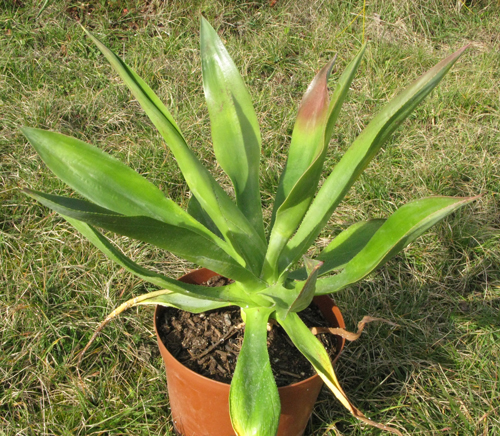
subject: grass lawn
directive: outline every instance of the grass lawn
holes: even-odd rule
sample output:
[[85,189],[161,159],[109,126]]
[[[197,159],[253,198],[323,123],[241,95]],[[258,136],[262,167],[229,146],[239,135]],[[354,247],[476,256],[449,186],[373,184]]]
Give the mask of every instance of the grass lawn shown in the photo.
[[[168,105],[191,146],[221,183],[228,183],[212,152],[208,112],[204,104],[199,53],[199,18],[202,13],[219,32],[248,85],[260,120],[263,139],[261,190],[267,218],[285,159],[298,103],[314,73],[337,52],[332,84],[366,39],[369,47],[338,121],[325,167],[330,169],[379,108],[408,83],[450,53],[467,44],[472,44],[439,86],[400,127],[356,183],[317,242],[319,248],[349,224],[370,218],[385,217],[410,200],[432,195],[484,196],[440,223],[363,282],[334,294],[351,331],[365,314],[390,320],[399,325],[370,324],[359,340],[349,344],[336,367],[339,378],[352,401],[372,419],[398,427],[405,435],[500,435],[500,67],[500,3],[496,0],[315,0],[168,0],[0,0],[0,321],[0,435],[173,435],[163,364],[155,343],[151,308],[131,310],[109,325],[91,348],[82,363],[83,390],[76,373],[76,358],[101,320],[125,299],[155,289],[108,261],[60,217],[20,192],[24,187],[67,196],[72,191],[53,176],[18,129],[23,126],[51,129],[95,144],[129,165],[185,207],[189,192],[173,158],[147,117],[100,53],[79,27],[79,21],[122,56]],[[352,418],[329,393],[323,390],[305,435],[340,435],[381,434]],[[174,278],[196,267],[169,254],[123,237],[113,239],[136,262]]]

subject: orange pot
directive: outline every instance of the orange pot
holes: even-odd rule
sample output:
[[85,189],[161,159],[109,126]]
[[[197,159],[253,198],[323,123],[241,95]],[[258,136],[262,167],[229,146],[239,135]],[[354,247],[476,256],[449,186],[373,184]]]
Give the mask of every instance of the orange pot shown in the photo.
[[[230,385],[213,380],[198,374],[184,366],[171,355],[159,337],[156,326],[159,315],[164,308],[158,305],[155,312],[154,325],[161,354],[166,367],[168,391],[174,427],[178,434],[185,436],[234,436],[234,431],[230,421],[228,400]],[[281,412],[278,432],[277,436],[302,436],[323,383],[318,374],[307,379],[278,389],[281,401]],[[332,299],[326,296],[320,296],[313,300],[332,327],[345,327],[344,321],[338,308],[334,303]],[[207,269],[200,269],[183,276],[178,280],[192,284],[200,284],[217,274]],[[345,342],[344,338],[337,337],[337,349],[341,352]]]

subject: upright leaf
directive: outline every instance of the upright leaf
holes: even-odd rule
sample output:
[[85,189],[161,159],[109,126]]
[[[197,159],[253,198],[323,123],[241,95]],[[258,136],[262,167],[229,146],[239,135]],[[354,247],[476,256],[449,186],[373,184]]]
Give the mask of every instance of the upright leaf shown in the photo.
[[237,436],[275,436],[278,428],[281,405],[277,387],[272,372],[267,347],[267,321],[273,309],[261,308],[253,308],[251,309],[243,309],[246,317],[244,338],[231,384],[229,401],[231,421]]
[[454,211],[477,198],[430,197],[408,203],[396,211],[376,232],[364,247],[345,267],[339,274],[328,278],[318,280],[316,287],[316,296],[337,291],[360,280],[392,257],[432,226]]
[[330,217],[333,211],[340,202],[354,182],[369,163],[383,144],[400,124],[404,121],[413,110],[437,85],[466,48],[465,46],[439,63],[415,81],[401,93],[387,104],[372,120],[352,144],[326,180],[316,196],[296,233],[289,242],[280,259],[280,271],[284,271],[289,266],[298,260],[316,238]]
[[258,121],[249,94],[241,77],[234,63],[218,35],[206,19],[201,18],[201,54],[204,90],[210,116],[212,137],[215,154],[218,162],[231,179],[235,188],[236,202],[239,208],[248,219],[262,239],[265,241],[259,183],[259,171],[261,139]]
[[223,239],[222,235],[213,221],[208,214],[204,211],[196,197],[192,195],[189,200],[188,205],[187,212],[200,223],[209,230],[216,235]]
[[332,136],[333,130],[345,98],[363,57],[366,47],[366,42],[356,56],[348,65],[342,74],[338,81],[335,89],[332,95],[328,111],[328,119],[325,134],[325,142],[328,144]]
[[226,239],[241,257],[246,267],[258,274],[262,266],[266,246],[260,235],[199,160],[187,145],[183,136],[168,110],[144,81],[127,65],[116,55],[91,34],[87,32],[88,34],[123,80],[165,140],[167,144],[172,151],[191,191],[195,195],[202,207],[212,219]]
[[277,271],[277,261],[282,249],[301,221],[315,193],[321,172],[327,148],[325,137],[329,103],[328,97],[327,81],[335,60],[333,60],[320,70],[307,89],[300,106],[293,132],[287,163],[280,179],[272,216],[272,228],[269,240],[269,246],[266,256],[263,273],[264,278],[273,280]]

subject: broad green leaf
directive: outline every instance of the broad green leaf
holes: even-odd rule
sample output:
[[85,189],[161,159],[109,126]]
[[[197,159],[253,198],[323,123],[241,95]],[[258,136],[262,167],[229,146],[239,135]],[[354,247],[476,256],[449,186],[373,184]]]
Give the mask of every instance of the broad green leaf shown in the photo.
[[299,351],[309,360],[320,377],[335,396],[355,417],[372,426],[401,435],[397,430],[372,421],[365,417],[349,400],[343,390],[336,376],[328,354],[323,346],[299,317],[296,313],[290,313],[286,319],[277,316],[278,323],[283,327],[290,338]]
[[323,262],[305,258],[305,266],[307,271],[308,277],[304,284],[303,288],[299,294],[296,299],[290,307],[285,315],[285,319],[289,312],[299,312],[307,308],[311,303],[315,294],[316,285],[316,281],[318,276],[318,272],[320,268],[323,264]]
[[189,200],[188,205],[187,212],[200,223],[209,230],[220,238],[223,239],[222,235],[209,215],[204,211],[199,202],[193,194]]
[[316,238],[329,219],[332,213],[354,182],[369,163],[381,147],[394,131],[409,115],[413,110],[437,85],[466,48],[465,46],[439,63],[419,78],[386,105],[372,120],[353,143],[325,181],[316,196],[296,233],[283,251],[280,261],[280,271],[283,271],[299,259]]
[[328,119],[328,112],[329,104],[327,83],[334,61],[333,60],[320,70],[311,83],[305,93],[300,106],[292,135],[288,158],[285,168],[281,176],[274,206],[271,224],[272,228],[269,240],[269,245],[264,265],[263,274],[264,278],[271,281],[277,279],[277,264],[280,253],[299,224],[308,208],[316,190],[325,157],[328,144],[325,140],[325,130]]
[[213,145],[217,160],[222,168],[228,175],[233,183],[235,190],[236,202],[239,208],[251,223],[263,240],[265,239],[259,183],[259,167],[260,161],[261,139],[258,121],[248,92],[242,78],[217,33],[203,16],[201,22],[201,55],[204,91],[210,116]]
[[91,225],[103,228],[112,232],[150,243],[156,246],[169,251],[187,260],[217,272],[222,275],[247,284],[256,286],[261,282],[252,273],[241,266],[211,240],[182,227],[177,227],[145,216],[124,216],[88,202],[76,199],[57,196],[28,190],[24,191],[46,206],[65,216],[79,220]]
[[[367,244],[370,239],[385,221],[384,219],[376,219],[368,221],[360,222],[352,225],[338,235],[320,254],[316,259],[324,262],[319,270],[318,277],[329,272],[341,269]],[[308,277],[305,268],[301,268],[287,275],[289,278],[297,280],[304,280]]]
[[196,196],[202,207],[212,219],[226,239],[241,257],[246,267],[258,275],[262,267],[266,246],[260,235],[204,166],[187,145],[183,136],[168,110],[144,81],[116,55],[91,34],[87,32],[89,36],[108,60],[123,80],[165,140],[174,155],[186,181],[192,193]]
[[316,287],[316,294],[321,295],[337,291],[360,280],[392,257],[432,226],[454,211],[477,198],[430,197],[411,202],[403,206],[387,219],[363,248],[352,260],[348,262],[340,273],[334,276],[318,280]]
[[244,338],[231,384],[229,401],[231,421],[237,436],[275,436],[278,428],[281,405],[277,387],[272,372],[267,347],[267,324],[269,316],[273,309],[261,308],[253,308],[249,309],[243,309],[246,319]]
[[52,172],[70,187],[95,204],[127,216],[147,216],[170,224],[189,228],[208,237],[209,232],[174,202],[166,197],[158,188],[130,168],[113,157],[94,146],[72,137],[53,132],[32,128],[25,127],[21,130]]

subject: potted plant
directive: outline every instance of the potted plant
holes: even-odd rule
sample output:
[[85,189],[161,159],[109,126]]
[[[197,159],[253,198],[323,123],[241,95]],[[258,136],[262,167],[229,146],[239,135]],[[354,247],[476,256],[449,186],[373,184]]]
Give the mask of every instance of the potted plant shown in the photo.
[[[297,315],[310,305],[314,297],[336,292],[364,278],[437,222],[475,198],[432,197],[419,199],[403,206],[386,220],[375,220],[354,224],[339,235],[314,260],[306,258],[302,267],[295,267],[315,240],[346,193],[389,136],[440,81],[465,49],[458,50],[425,73],[385,106],[362,131],[318,189],[327,150],[337,117],[365,50],[365,45],[342,74],[331,97],[328,96],[327,83],[334,61],[323,67],[313,79],[302,100],[293,131],[287,163],[281,175],[270,222],[266,229],[262,211],[259,184],[261,140],[257,118],[242,79],[218,35],[206,20],[201,20],[201,52],[204,89],[210,115],[214,151],[219,164],[229,177],[234,187],[234,200],[218,183],[187,145],[181,131],[168,110],[143,80],[116,55],[93,36],[89,35],[127,85],[165,140],[177,161],[192,194],[187,212],[134,171],[92,145],[57,133],[26,127],[22,131],[47,165],[57,176],[89,201],[28,190],[26,193],[60,214],[110,258],[135,275],[158,286],[160,290],[137,297],[125,303],[108,316],[102,325],[130,306],[150,304],[169,306],[194,313],[231,306],[239,306],[245,323],[244,339],[232,380],[229,396],[231,423],[237,435],[275,436],[279,423],[280,399],[270,366],[266,343],[268,322],[272,321],[283,327],[296,347],[311,363],[319,376],[345,407],[360,420],[395,433],[399,431],[370,421],[351,403],[341,388],[325,349]],[[214,288],[181,282],[143,268],[121,253],[97,228],[103,229],[153,244],[232,280],[230,285]]]

